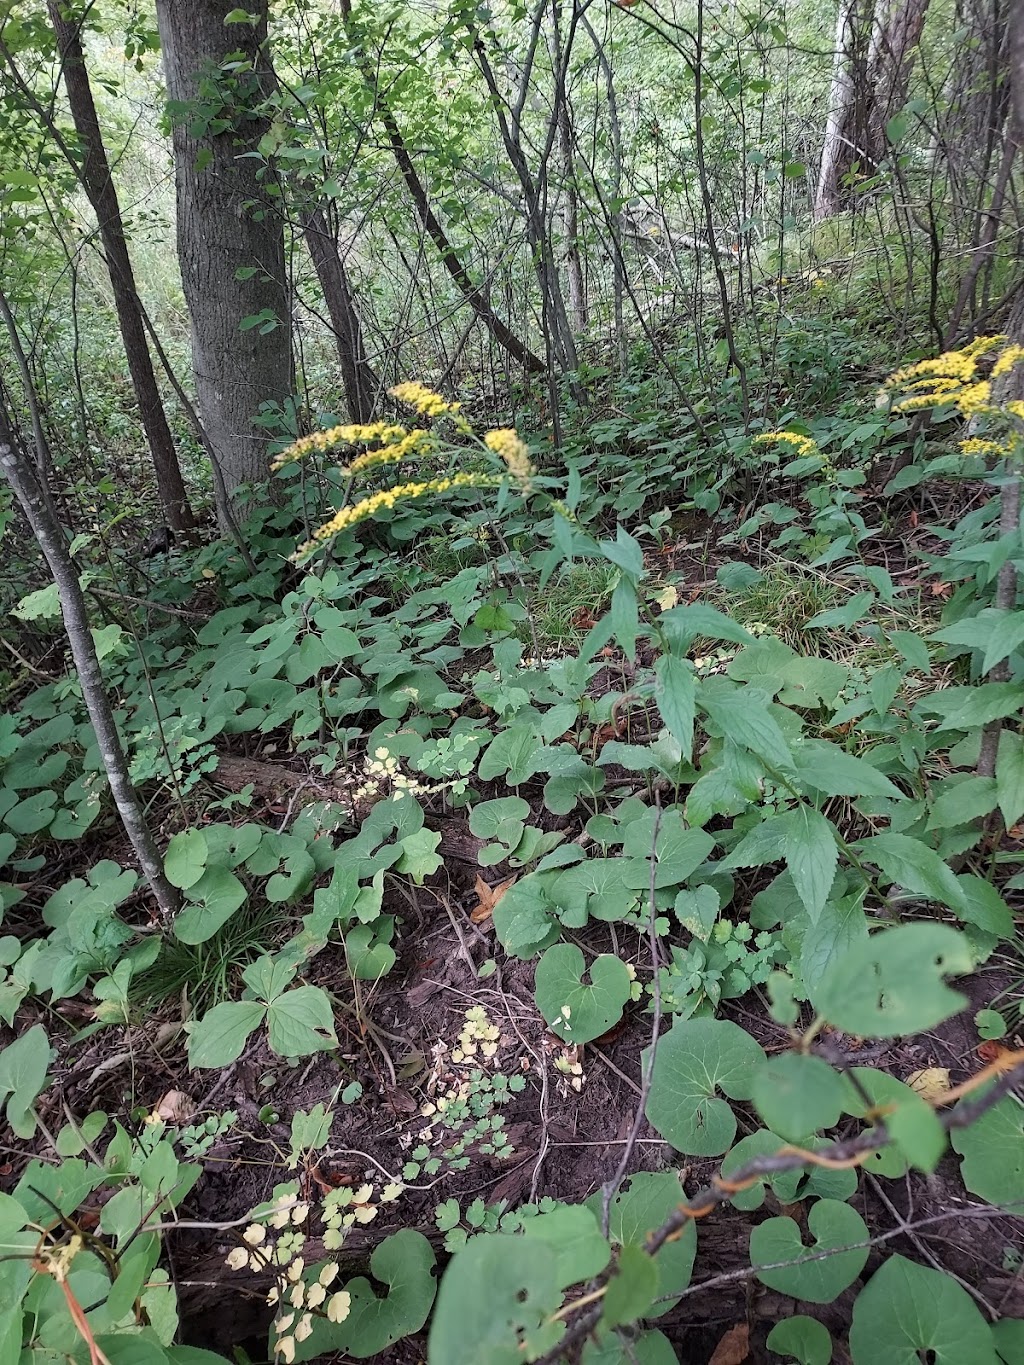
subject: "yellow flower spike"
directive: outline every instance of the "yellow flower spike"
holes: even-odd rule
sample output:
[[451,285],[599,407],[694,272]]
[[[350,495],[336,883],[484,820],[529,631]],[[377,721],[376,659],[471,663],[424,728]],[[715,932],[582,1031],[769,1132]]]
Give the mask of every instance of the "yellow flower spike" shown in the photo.
[[360,475],[379,466],[400,462],[405,459],[422,458],[433,451],[437,445],[424,429],[414,429],[393,444],[387,444],[376,449],[369,450],[358,456],[347,465],[342,467],[342,472],[350,476]]
[[302,437],[275,457],[271,465],[272,471],[277,471],[285,465],[298,460],[313,452],[325,453],[344,446],[373,442],[387,444],[401,440],[408,434],[406,428],[381,421],[376,423],[340,425]]
[[397,385],[390,390],[391,396],[411,407],[422,416],[435,417],[458,412],[461,405],[457,402],[449,402],[440,395],[415,380]]
[[789,446],[796,453],[806,456],[815,455],[820,453],[816,442],[810,437],[799,433],[782,431],[772,431],[755,436],[752,443],[754,446],[779,444]]
[[517,482],[524,492],[530,492],[531,481],[536,472],[526,444],[519,436],[516,430],[511,428],[489,430],[483,437],[484,444],[503,460],[510,474]]

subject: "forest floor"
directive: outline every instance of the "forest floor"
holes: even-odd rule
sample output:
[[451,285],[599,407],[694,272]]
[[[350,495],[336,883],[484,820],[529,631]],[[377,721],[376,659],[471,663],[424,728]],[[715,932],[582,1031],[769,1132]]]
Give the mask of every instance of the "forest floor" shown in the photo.
[[[238,1277],[224,1265],[233,1241],[228,1228],[295,1174],[313,1197],[332,1189],[401,1180],[404,1167],[420,1144],[443,1147],[436,1102],[475,1074],[527,1082],[481,1111],[502,1119],[511,1154],[500,1158],[470,1143],[468,1167],[411,1178],[402,1197],[350,1234],[338,1259],[349,1273],[363,1271],[370,1251],[388,1232],[412,1225],[429,1239],[443,1262],[445,1234],[436,1211],[443,1204],[464,1227],[492,1207],[511,1208],[549,1198],[584,1201],[616,1175],[625,1152],[625,1172],[674,1168],[687,1195],[706,1184],[720,1160],[681,1159],[643,1117],[644,1051],[651,1043],[652,1015],[638,1002],[608,1034],[580,1048],[570,1048],[546,1030],[533,999],[533,963],[506,957],[494,939],[490,910],[518,871],[504,863],[480,869],[477,840],[463,815],[428,810],[427,825],[440,833],[444,866],[421,887],[390,890],[384,908],[401,917],[396,968],[355,995],[342,948],[329,946],[315,957],[307,979],[351,1005],[336,1016],[340,1051],[288,1065],[270,1051],[262,1032],[224,1073],[187,1072],[181,1053],[183,1000],[125,1029],[110,1028],[71,1047],[57,1042],[56,1085],[40,1104],[43,1119],[99,1108],[134,1119],[158,1109],[178,1114],[234,1111],[238,1120],[201,1158],[205,1174],[178,1214],[196,1224],[167,1236],[171,1270],[179,1289],[185,1341],[226,1352],[243,1345],[255,1360],[265,1359],[270,1277]],[[895,1250],[949,1272],[992,1313],[1024,1318],[1024,1221],[1008,1218],[968,1195],[951,1155],[929,1176],[877,1179],[870,1160],[853,1202],[876,1240],[867,1269]],[[692,1365],[768,1361],[763,1339],[774,1324],[804,1309],[752,1277],[747,1246],[751,1226],[771,1212],[794,1216],[806,1234],[806,1208],[799,1197],[783,1206],[768,1189],[762,1208],[744,1212],[725,1204],[699,1224],[700,1275],[657,1324]],[[939,1068],[954,1085],[977,1069],[980,1048],[969,1018],[1002,993],[1020,989],[1020,968],[1004,955],[958,986],[970,995],[971,1009],[929,1033],[869,1047],[856,1038],[833,1036],[844,1052],[900,1078]],[[220,792],[252,785],[255,799],[246,817],[278,829],[323,784],[271,737],[242,736],[222,748],[221,767],[209,780]],[[686,600],[697,600],[715,584],[715,527],[692,520],[650,567]],[[289,1171],[290,1117],[319,1105],[338,1109],[327,1146]],[[757,1039],[769,1055],[788,1046],[789,1034],[772,1020],[759,989],[720,1009]],[[917,524],[909,517],[875,550],[893,575],[914,573]],[[613,736],[640,743],[660,725],[650,703],[620,713]],[[589,811],[553,817],[525,786],[534,824],[580,839]],[[851,1289],[814,1312],[842,1342],[856,1290]],[[615,924],[593,923],[576,937],[587,954],[618,950]],[[131,860],[109,826],[102,850],[92,838],[72,846],[77,857]],[[606,669],[592,685],[629,691],[623,657],[607,650]],[[492,1055],[466,1041],[467,1011],[498,1034]],[[403,1363],[425,1358],[424,1339],[411,1336],[378,1358]],[[90,1007],[73,998],[59,1007],[69,1024],[87,1019]],[[749,872],[736,903],[746,905],[768,877]],[[338,1105],[339,1087],[361,1083],[360,1098]],[[761,1126],[739,1105],[740,1135]],[[307,1260],[323,1252],[317,1228],[312,1227]],[[498,965],[483,981],[477,971],[493,958]],[[3,1173],[16,1179],[22,1160],[14,1159]]]

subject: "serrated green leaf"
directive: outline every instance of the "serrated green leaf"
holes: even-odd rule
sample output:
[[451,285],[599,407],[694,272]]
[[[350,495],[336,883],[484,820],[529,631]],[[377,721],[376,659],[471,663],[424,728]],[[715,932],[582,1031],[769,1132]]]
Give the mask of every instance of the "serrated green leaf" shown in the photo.
[[889,832],[862,840],[856,847],[859,857],[878,866],[884,878],[912,892],[937,901],[955,911],[962,911],[964,904],[964,893],[951,870],[935,851],[919,840],[903,834]]
[[683,755],[692,756],[696,697],[696,680],[692,665],[688,660],[679,659],[669,653],[660,657],[655,667],[656,681],[656,699],[661,716],[680,746]]

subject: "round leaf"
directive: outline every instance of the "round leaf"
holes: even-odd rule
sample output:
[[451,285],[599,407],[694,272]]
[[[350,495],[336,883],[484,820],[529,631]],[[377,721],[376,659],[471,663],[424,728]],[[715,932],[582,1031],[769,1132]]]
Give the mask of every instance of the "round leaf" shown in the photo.
[[719,1090],[732,1099],[748,1099],[752,1094],[755,1072],[766,1060],[762,1047],[741,1028],[730,1021],[703,1018],[677,1021],[671,1031],[659,1039],[646,1115],[658,1132],[677,1149],[690,1155],[717,1156],[728,1150],[736,1134],[736,1120],[729,1105],[715,1094]]
[[798,1315],[776,1324],[767,1337],[766,1344],[769,1350],[782,1356],[796,1360],[801,1365],[829,1365],[832,1358],[832,1343],[829,1331],[821,1322],[804,1315]]
[[[808,1218],[809,1230],[815,1241],[811,1250],[801,1242],[799,1226],[794,1219],[786,1217],[773,1218],[753,1228],[750,1240],[751,1261],[760,1280],[771,1288],[797,1299],[818,1303],[829,1303],[856,1279],[867,1260],[868,1247],[855,1245],[868,1241],[868,1230],[861,1216],[847,1204],[832,1200],[820,1200],[812,1206]],[[836,1248],[835,1254],[814,1261],[806,1257]]]
[[596,958],[589,968],[589,982],[584,981],[587,970],[583,953],[576,945],[562,943],[547,949],[538,963],[535,976],[535,997],[538,1008],[552,1032],[565,1042],[578,1044],[588,1042],[604,1033],[621,1018],[623,1009],[630,996],[631,980],[624,962],[607,953]]
[[885,1262],[857,1297],[854,1307],[849,1341],[853,1365],[918,1365],[925,1357],[934,1365],[998,1365],[991,1329],[967,1292],[946,1274],[894,1255]]
[[165,860],[165,874],[171,885],[181,889],[187,889],[193,886],[205,872],[209,854],[209,850],[205,834],[200,829],[189,829],[173,836],[169,843]]
[[952,1147],[962,1156],[961,1175],[967,1188],[982,1199],[995,1204],[1021,1203],[1024,1198],[1024,1108],[1018,1100],[1008,1095],[966,1128],[952,1131],[951,1136]]
[[758,1071],[753,1088],[752,1099],[764,1123],[782,1137],[794,1142],[809,1134],[834,1125],[839,1118],[846,1092],[842,1079],[827,1063],[817,1057],[786,1052],[772,1058]]

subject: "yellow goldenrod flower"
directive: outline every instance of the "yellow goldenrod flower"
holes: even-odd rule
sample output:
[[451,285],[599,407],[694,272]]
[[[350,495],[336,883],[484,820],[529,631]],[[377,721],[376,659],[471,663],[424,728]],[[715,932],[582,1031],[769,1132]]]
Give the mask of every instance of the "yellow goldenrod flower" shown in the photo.
[[276,471],[288,463],[298,460],[315,451],[323,453],[345,446],[373,442],[388,444],[400,440],[408,434],[405,428],[381,421],[376,423],[340,425],[332,428],[312,433],[299,439],[275,457],[271,466],[272,471]]
[[399,462],[406,459],[421,458],[435,449],[435,442],[424,429],[414,429],[396,441],[367,451],[353,459],[347,466],[343,466],[341,472],[351,476],[364,473],[377,466]]
[[1005,347],[997,358],[992,370],[992,379],[1001,377],[1009,373],[1018,362],[1024,359],[1024,346],[1014,343]]
[[467,473],[457,473],[450,476],[402,484],[377,492],[341,509],[313,533],[313,539],[300,547],[292,557],[296,561],[300,561],[324,542],[370,518],[380,511],[394,507],[398,503],[433,494],[441,494],[453,489],[474,487],[493,486],[501,481],[497,477]]
[[516,430],[511,428],[489,430],[483,437],[484,444],[501,458],[523,492],[528,493],[531,488],[531,481],[536,472],[526,444],[519,436]]
[[795,453],[806,456],[815,455],[820,453],[816,442],[810,437],[799,433],[782,431],[773,431],[758,435],[753,440],[752,445],[765,445],[780,444],[789,446]]
[[989,457],[1001,457],[1009,453],[1007,444],[995,440],[977,437],[970,437],[959,442],[960,451],[967,455],[979,455]]
[[1008,401],[1004,404],[1004,410],[1019,421],[1024,421],[1024,400],[1013,399]]
[[394,386],[390,391],[392,396],[411,407],[422,416],[435,417],[458,412],[461,405],[457,402],[449,402],[440,395],[418,382],[412,381]]

